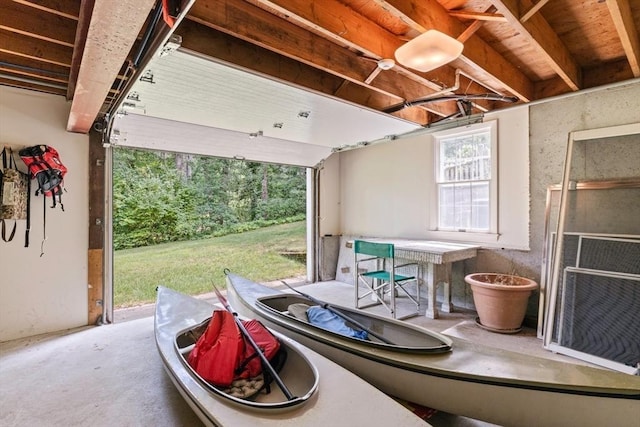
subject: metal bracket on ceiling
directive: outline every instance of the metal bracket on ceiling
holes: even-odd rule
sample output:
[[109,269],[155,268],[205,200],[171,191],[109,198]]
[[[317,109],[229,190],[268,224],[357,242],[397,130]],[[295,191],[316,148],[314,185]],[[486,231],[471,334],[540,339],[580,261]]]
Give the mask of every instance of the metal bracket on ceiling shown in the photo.
[[159,52],[159,57],[163,57],[168,55],[180,48],[182,43],[182,37],[176,34],[172,34],[165,44]]
[[139,80],[142,82],[146,82],[151,84],[155,84],[153,72],[151,70],[147,70],[140,78]]

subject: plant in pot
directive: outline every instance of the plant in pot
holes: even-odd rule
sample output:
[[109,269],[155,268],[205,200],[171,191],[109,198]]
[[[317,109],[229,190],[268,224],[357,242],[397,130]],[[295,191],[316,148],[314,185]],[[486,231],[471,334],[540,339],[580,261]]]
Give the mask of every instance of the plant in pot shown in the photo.
[[492,273],[475,273],[465,276],[465,282],[470,285],[479,319],[479,325],[491,331],[506,333],[514,333],[519,331],[525,316],[529,297],[532,291],[537,289],[538,285],[534,280],[515,275]]

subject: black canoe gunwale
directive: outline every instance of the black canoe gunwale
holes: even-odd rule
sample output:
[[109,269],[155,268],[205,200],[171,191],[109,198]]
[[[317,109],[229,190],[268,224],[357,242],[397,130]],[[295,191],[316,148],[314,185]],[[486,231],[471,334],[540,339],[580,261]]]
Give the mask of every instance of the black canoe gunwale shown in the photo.
[[[417,335],[427,336],[432,339],[441,342],[436,346],[413,346],[390,344],[377,341],[365,340],[340,334],[325,328],[320,327],[300,319],[286,312],[281,311],[269,304],[270,301],[284,298],[307,303],[310,305],[318,305],[302,295],[284,293],[271,295],[258,297],[255,301],[256,308],[260,309],[299,324],[328,334],[336,339],[380,349],[391,351],[406,353],[425,354],[437,354],[446,353],[452,351],[452,341],[443,335],[428,331],[410,324],[397,324],[387,319],[332,304],[332,309],[337,310],[345,314],[358,318],[364,318],[373,322],[378,322],[389,325],[393,328],[408,330],[413,332]],[[384,337],[392,340],[394,337]]]
[[[273,412],[280,412],[284,410],[290,410],[300,406],[307,402],[317,390],[319,382],[318,379],[318,373],[315,367],[304,355],[300,354],[298,356],[304,359],[309,365],[310,369],[314,375],[314,382],[305,395],[296,397],[292,399],[266,403],[252,400],[239,398],[228,394],[205,380],[188,364],[186,357],[185,350],[196,343],[190,343],[187,337],[188,333],[199,327],[207,326],[212,317],[209,317],[198,324],[190,326],[177,332],[173,341],[174,349],[186,371],[198,381],[203,388],[218,397],[240,407],[258,411]],[[280,340],[290,353],[296,350],[284,343]],[[272,388],[277,387],[273,383]]]

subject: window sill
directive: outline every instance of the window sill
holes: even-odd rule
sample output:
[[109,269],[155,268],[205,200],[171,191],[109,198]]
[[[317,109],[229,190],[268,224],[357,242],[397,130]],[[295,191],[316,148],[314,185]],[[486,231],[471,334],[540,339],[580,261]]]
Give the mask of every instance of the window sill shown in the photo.
[[520,245],[506,244],[500,241],[501,234],[495,233],[463,232],[448,231],[428,230],[426,235],[427,239],[442,240],[471,243],[477,244],[487,248],[500,248],[522,250],[531,250],[527,245]]

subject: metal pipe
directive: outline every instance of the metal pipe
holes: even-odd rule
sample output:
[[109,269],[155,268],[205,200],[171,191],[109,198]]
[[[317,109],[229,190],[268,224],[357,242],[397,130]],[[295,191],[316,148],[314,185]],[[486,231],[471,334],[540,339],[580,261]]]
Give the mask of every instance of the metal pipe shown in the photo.
[[148,47],[149,40],[157,25],[162,14],[162,2],[158,2],[151,22],[145,31],[141,44],[135,57],[133,63],[134,68],[138,68],[140,60],[142,56],[146,51]]
[[37,80],[26,78],[9,75],[10,74],[0,73],[0,78],[4,78],[10,80],[26,83],[47,87],[58,89],[66,91],[67,87],[65,86],[55,84],[46,82],[42,82]]
[[424,104],[448,101],[453,100],[485,100],[509,102],[516,102],[520,99],[516,97],[507,97],[497,94],[487,93],[485,94],[452,94],[435,97],[427,97],[414,100],[409,102],[405,102],[394,105],[383,110],[386,113],[393,113],[408,107],[418,106]]
[[23,65],[16,64],[4,61],[0,61],[0,66],[3,66],[21,70],[33,72],[38,73],[44,73],[48,74],[62,77],[67,78],[69,77],[68,72],[67,74],[58,72],[45,70],[32,67]]

